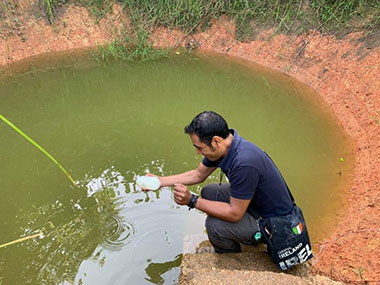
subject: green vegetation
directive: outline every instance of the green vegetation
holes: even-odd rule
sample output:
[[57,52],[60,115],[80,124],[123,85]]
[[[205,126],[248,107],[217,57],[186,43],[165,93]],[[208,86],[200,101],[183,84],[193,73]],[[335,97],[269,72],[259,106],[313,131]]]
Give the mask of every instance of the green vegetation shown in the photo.
[[[283,32],[293,34],[300,34],[311,29],[333,34],[345,33],[365,29],[371,32],[380,27],[380,2],[376,0],[258,0],[239,0],[235,1],[223,0],[92,0],[79,0],[78,4],[88,7],[98,21],[107,13],[115,2],[120,2],[128,12],[135,31],[129,33],[123,32],[112,42],[104,47],[100,48],[100,59],[107,59],[113,58],[117,59],[134,60],[138,58],[143,60],[154,59],[168,52],[161,51],[156,52],[148,42],[152,30],[158,26],[181,29],[188,34],[208,27],[212,19],[225,15],[236,21],[236,28],[235,35],[238,40],[247,41],[254,39],[259,28],[266,27],[275,27],[275,32]],[[67,0],[46,0],[46,14],[49,20],[53,21],[55,6],[59,3],[63,3]]]
[[112,11],[112,5],[116,2],[118,1],[114,0],[75,0],[75,3],[84,6],[88,8],[91,13],[91,14],[95,16],[97,22],[103,18],[106,14],[108,12]]
[[93,56],[99,61],[106,61],[114,59],[117,60],[125,60],[130,61],[139,60],[144,61],[148,60],[152,60],[168,55],[169,51],[168,49],[157,49],[153,48],[152,44],[148,41],[150,33],[145,29],[138,25],[136,31],[128,32],[124,29],[121,33],[121,35],[117,36],[113,41],[109,43],[104,46],[98,46],[98,52]]
[[[168,27],[180,28],[186,32],[194,31],[198,26],[207,25],[211,19],[216,18],[223,14],[227,15],[235,19],[241,23],[246,23],[251,20],[256,20],[262,23],[270,24],[277,26],[278,30],[285,31],[289,30],[295,23],[300,23],[299,31],[301,32],[311,28],[331,31],[349,27],[356,26],[353,21],[360,20],[362,27],[372,27],[380,24],[380,2],[376,0],[262,0],[251,1],[247,0],[227,1],[229,0],[120,0],[128,10],[133,20],[147,23],[151,25],[162,25]],[[90,6],[94,5],[99,8],[103,7],[104,0],[87,0]]]
[[[325,27],[329,30],[338,30],[342,28],[348,28],[352,27],[361,28],[378,26],[380,23],[380,2],[373,0],[355,0],[343,1],[321,0],[315,0],[310,3],[312,8],[316,13],[321,27]],[[354,23],[359,20],[359,25]]]
[[44,11],[45,14],[49,22],[49,23],[53,23],[54,19],[54,16],[56,8],[59,5],[65,4],[66,2],[66,0],[39,0],[38,4],[39,4],[40,7],[43,7]]

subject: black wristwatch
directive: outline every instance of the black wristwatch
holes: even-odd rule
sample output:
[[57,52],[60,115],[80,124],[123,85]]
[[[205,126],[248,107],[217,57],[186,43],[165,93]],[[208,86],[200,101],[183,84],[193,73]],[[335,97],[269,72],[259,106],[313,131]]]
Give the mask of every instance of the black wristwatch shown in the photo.
[[198,195],[191,194],[191,196],[190,200],[188,204],[189,210],[193,209],[194,208],[195,208],[198,198]]

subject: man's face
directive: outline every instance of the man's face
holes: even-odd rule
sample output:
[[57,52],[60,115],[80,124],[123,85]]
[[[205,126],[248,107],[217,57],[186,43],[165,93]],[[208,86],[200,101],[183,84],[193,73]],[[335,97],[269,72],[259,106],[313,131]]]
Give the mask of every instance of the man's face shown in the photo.
[[196,148],[196,153],[204,156],[210,160],[211,161],[215,161],[219,159],[221,157],[220,153],[221,152],[217,150],[219,149],[212,146],[211,147],[206,144],[202,142],[196,134],[190,134],[190,137],[194,147]]

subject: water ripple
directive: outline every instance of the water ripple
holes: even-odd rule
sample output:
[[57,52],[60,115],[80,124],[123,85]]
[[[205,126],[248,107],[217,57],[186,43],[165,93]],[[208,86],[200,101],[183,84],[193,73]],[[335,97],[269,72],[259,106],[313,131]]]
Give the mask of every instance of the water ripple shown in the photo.
[[104,247],[110,250],[117,250],[121,249],[124,245],[128,244],[133,238],[136,232],[135,226],[132,222],[124,221],[121,217],[117,216],[110,216],[107,221],[105,226],[102,232],[102,236],[105,242]]

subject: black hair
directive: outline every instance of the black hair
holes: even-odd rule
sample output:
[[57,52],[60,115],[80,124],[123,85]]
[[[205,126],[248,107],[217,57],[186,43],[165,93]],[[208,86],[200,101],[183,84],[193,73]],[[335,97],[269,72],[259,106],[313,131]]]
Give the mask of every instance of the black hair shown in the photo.
[[202,142],[211,147],[211,141],[214,136],[219,136],[224,139],[228,137],[230,133],[229,130],[228,125],[224,118],[220,115],[212,111],[204,111],[197,115],[188,126],[186,126],[184,130],[186,134],[196,134]]

